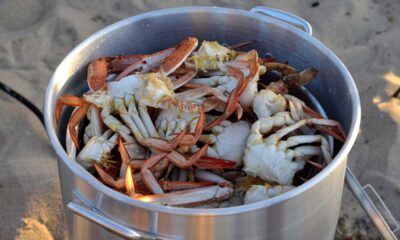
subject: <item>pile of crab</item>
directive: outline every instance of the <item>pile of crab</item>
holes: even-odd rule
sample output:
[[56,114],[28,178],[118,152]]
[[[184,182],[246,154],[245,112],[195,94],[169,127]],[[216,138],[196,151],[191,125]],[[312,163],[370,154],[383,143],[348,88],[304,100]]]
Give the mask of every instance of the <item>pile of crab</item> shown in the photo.
[[[340,141],[345,141],[344,131],[336,121],[325,119],[317,112],[306,106],[304,102],[288,93],[290,89],[309,82],[318,72],[312,68],[299,72],[287,64],[277,62],[270,58],[260,58],[255,50],[246,52],[236,50],[244,44],[228,47],[215,42],[203,41],[199,49],[197,39],[190,37],[173,47],[152,54],[105,57],[94,60],[88,67],[87,80],[90,90],[81,97],[66,94],[59,99],[56,106],[56,120],[59,120],[64,105],[75,107],[68,124],[68,133],[78,151],[76,161],[106,185],[135,199],[164,205],[189,207],[200,206],[224,207],[251,203],[273,197],[294,188],[294,181],[307,181],[311,176],[302,176],[298,174],[306,166],[320,171],[331,159],[331,150],[323,132]],[[260,75],[272,72],[277,76],[277,81],[266,84],[261,84]],[[88,121],[83,136],[78,136],[77,128],[82,120]]]

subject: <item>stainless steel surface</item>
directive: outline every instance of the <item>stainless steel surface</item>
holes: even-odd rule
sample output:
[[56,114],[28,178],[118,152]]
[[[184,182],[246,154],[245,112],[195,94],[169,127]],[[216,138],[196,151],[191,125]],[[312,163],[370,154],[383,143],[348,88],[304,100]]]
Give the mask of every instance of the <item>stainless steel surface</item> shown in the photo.
[[[342,193],[347,156],[356,138],[360,122],[360,105],[357,89],[347,69],[333,53],[317,40],[297,28],[270,17],[241,10],[212,7],[190,7],[186,8],[168,9],[146,13],[123,20],[104,29],[93,35],[78,46],[64,59],[55,72],[48,86],[45,101],[45,120],[47,132],[54,149],[59,157],[58,162],[64,205],[76,201],[73,191],[77,191],[105,216],[122,225],[148,233],[172,238],[179,237],[190,239],[333,239],[338,217]],[[306,87],[318,100],[326,111],[329,117],[340,121],[346,130],[348,138],[333,160],[323,171],[307,182],[293,190],[272,199],[244,206],[221,209],[188,209],[153,205],[135,200],[112,190],[101,183],[68,157],[63,147],[65,143],[66,122],[71,110],[64,112],[59,127],[54,122],[54,106],[58,98],[65,93],[81,94],[88,89],[85,82],[86,66],[90,60],[105,55],[152,52],[176,44],[186,36],[194,36],[200,39],[213,39],[230,44],[251,40],[258,41],[252,47],[262,53],[271,52],[277,60],[288,61],[296,68],[303,69],[311,66],[318,69],[321,74]],[[118,238],[103,228],[69,211],[66,211],[69,237],[73,239],[103,239]]]
[[74,213],[91,221],[98,225],[103,227],[120,236],[133,239],[140,239],[144,237],[140,235],[140,234],[120,224],[115,222],[104,216],[100,214],[82,206],[76,203],[71,202],[67,204],[67,208]]
[[[349,168],[347,168],[345,178],[348,185],[365,211],[376,227],[381,234],[384,239],[390,239],[395,240],[397,239],[394,232],[390,227],[386,221],[368,195],[364,189],[360,184]],[[394,220],[395,224],[397,222]],[[398,229],[397,225],[396,231]],[[392,219],[394,219],[393,217],[392,215]]]
[[280,20],[291,24],[301,29],[310,35],[312,35],[312,28],[309,22],[297,16],[281,10],[268,7],[260,6],[251,9],[250,12],[265,14],[266,15]]

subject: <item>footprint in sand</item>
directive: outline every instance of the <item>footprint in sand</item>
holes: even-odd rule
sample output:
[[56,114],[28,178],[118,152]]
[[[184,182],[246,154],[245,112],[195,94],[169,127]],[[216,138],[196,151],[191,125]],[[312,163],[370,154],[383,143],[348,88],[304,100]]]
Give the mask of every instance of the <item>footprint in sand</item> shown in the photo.
[[31,218],[24,218],[23,221],[26,225],[22,228],[17,230],[18,231],[18,235],[16,239],[17,240],[35,240],[39,239],[44,240],[51,240],[55,239],[53,237],[48,230],[46,226],[35,219]]
[[28,0],[30,1],[22,0],[4,0],[0,2],[0,25],[9,30],[19,30],[34,24],[38,22],[43,19],[44,15],[52,9],[53,5],[51,0]]

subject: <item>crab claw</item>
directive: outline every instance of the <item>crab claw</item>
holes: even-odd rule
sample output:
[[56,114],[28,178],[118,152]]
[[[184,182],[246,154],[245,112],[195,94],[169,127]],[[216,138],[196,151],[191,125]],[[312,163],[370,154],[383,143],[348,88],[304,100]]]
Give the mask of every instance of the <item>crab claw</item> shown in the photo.
[[68,125],[68,129],[72,140],[76,147],[79,149],[79,145],[78,136],[77,132],[75,128],[80,122],[83,118],[84,119],[88,110],[90,105],[86,102],[84,101],[80,107],[71,115]]
[[193,50],[197,48],[198,42],[197,38],[189,37],[179,43],[176,47],[175,51],[170,55],[166,58],[165,58],[160,67],[160,70],[167,75],[168,75],[175,71],[187,58],[192,52]]
[[58,124],[61,114],[62,108],[64,105],[76,107],[81,106],[83,102],[83,99],[70,94],[66,94],[62,96],[61,96],[59,100],[57,101],[55,111],[55,115],[56,121]]
[[108,68],[108,63],[106,59],[107,58],[98,58],[90,63],[87,70],[88,79],[87,79],[89,87],[92,91],[96,91],[107,87],[107,82]]

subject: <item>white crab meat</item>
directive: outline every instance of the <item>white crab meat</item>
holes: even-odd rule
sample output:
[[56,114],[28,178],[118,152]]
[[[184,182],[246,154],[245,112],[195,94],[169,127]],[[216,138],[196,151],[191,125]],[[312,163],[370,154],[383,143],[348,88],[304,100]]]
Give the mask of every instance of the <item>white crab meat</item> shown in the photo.
[[266,89],[264,89],[257,93],[255,97],[254,98],[252,105],[254,111],[258,117],[259,119],[268,117],[280,112],[284,112],[286,108],[286,101],[283,95],[281,94],[277,94],[270,90]]
[[[312,119],[295,122],[290,116],[288,112],[282,112],[272,117],[262,118],[257,121],[252,125],[251,132],[247,141],[247,146],[245,150],[244,161],[244,166],[243,170],[250,175],[257,176],[264,180],[272,182],[276,182],[282,185],[290,185],[296,172],[302,169],[305,163],[304,157],[317,155],[322,156],[328,163],[331,159],[327,141],[322,135],[297,135],[288,137],[286,140],[282,140],[283,137],[292,132],[303,127],[312,120],[313,124],[318,123],[319,119],[313,120]],[[320,143],[320,146],[306,145],[305,144]],[[280,128],[275,132],[273,132],[275,128]],[[283,127],[288,124],[290,126]],[[263,135],[267,135],[266,139]]]
[[189,131],[190,133],[194,133],[200,114],[200,112],[196,111],[183,111],[176,109],[171,109],[169,110],[165,110],[161,111],[157,118],[155,122],[155,126],[160,136],[164,138],[169,138],[174,137],[174,133],[179,133],[185,130]]
[[223,68],[222,66],[224,62],[233,59],[237,54],[237,52],[221,45],[216,41],[208,42],[210,41],[203,41],[198,51],[184,63],[188,66],[193,68],[199,69],[204,72],[215,70],[219,70]]
[[213,77],[205,78],[195,78],[190,81],[190,83],[198,84],[203,85],[207,85],[216,89],[220,91],[225,96],[229,96],[230,93],[236,88],[238,81],[237,79],[231,76],[211,76]]
[[163,100],[167,98],[172,98],[174,93],[173,90],[173,85],[170,79],[166,76],[160,73],[149,73],[141,75],[140,76],[144,83],[143,87],[136,91],[135,97],[139,102],[140,104],[153,107],[160,107],[158,104]]
[[263,179],[267,181],[277,182],[281,184],[291,184],[294,176],[297,171],[303,169],[304,165],[304,161],[293,161],[294,155],[293,151],[284,152],[275,145],[258,144],[252,146],[246,150],[245,160],[244,158],[245,168],[243,169],[248,175],[258,176]]
[[84,168],[88,169],[93,167],[93,162],[100,163],[108,158],[111,151],[117,144],[118,135],[114,133],[111,137],[112,131],[108,130],[101,136],[93,136],[82,149],[77,156],[76,161],[81,164]]
[[258,185],[253,185],[246,193],[244,201],[244,204],[248,204],[268,199],[279,195],[293,189],[294,187],[295,186],[289,185],[277,185],[272,187],[267,185],[268,186]]

